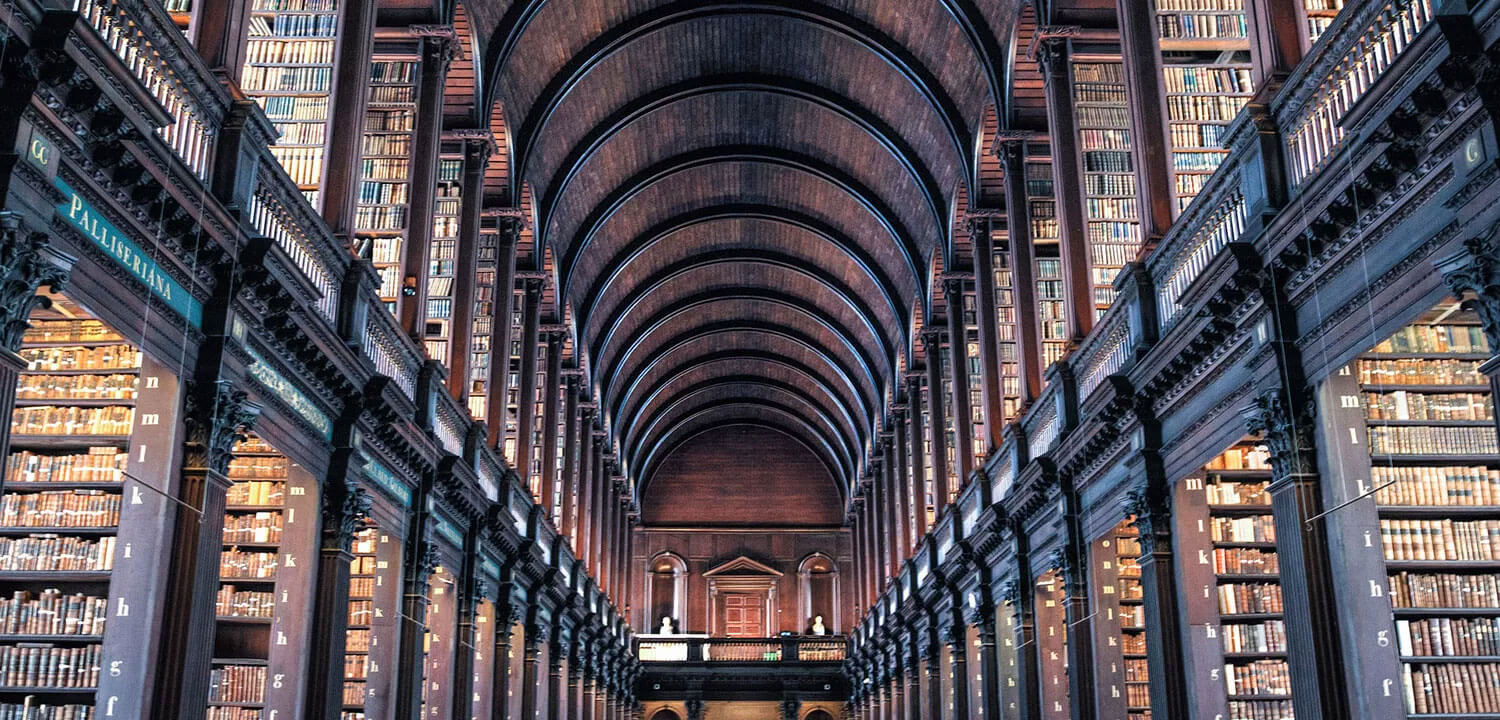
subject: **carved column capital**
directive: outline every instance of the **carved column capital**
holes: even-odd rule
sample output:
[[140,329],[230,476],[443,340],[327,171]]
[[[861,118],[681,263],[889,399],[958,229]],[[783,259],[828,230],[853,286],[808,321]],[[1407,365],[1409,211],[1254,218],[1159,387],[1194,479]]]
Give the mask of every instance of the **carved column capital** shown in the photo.
[[185,422],[187,434],[185,467],[212,471],[222,475],[227,472],[235,444],[245,439],[245,435],[253,426],[260,413],[260,407],[248,401],[248,394],[226,381],[221,381],[206,389],[198,382],[190,383],[186,399]]
[[1471,238],[1464,241],[1464,250],[1437,263],[1449,288],[1462,301],[1465,308],[1479,315],[1481,326],[1492,349],[1500,349],[1500,243],[1493,232],[1488,236]]
[[345,476],[325,483],[321,500],[322,530],[326,547],[349,551],[355,534],[373,506],[373,498],[351,478]]
[[50,307],[51,301],[46,297],[37,295],[38,289],[45,284],[54,292],[62,291],[69,272],[63,265],[70,265],[72,260],[50,248],[50,237],[44,233],[27,231],[22,226],[19,215],[9,212],[0,212],[0,347],[14,352],[19,350],[25,330],[29,327],[28,318],[35,309]]
[[1271,389],[1258,397],[1244,414],[1249,432],[1263,437],[1268,448],[1275,481],[1281,481],[1294,476],[1315,474],[1317,470],[1315,449],[1314,403],[1312,395],[1305,387]]
[[1132,525],[1137,529],[1143,555],[1150,555],[1159,544],[1165,549],[1170,547],[1172,522],[1171,517],[1171,500],[1169,494],[1162,488],[1155,487],[1149,480],[1143,478],[1135,483],[1127,492],[1122,503],[1124,512],[1133,518]]

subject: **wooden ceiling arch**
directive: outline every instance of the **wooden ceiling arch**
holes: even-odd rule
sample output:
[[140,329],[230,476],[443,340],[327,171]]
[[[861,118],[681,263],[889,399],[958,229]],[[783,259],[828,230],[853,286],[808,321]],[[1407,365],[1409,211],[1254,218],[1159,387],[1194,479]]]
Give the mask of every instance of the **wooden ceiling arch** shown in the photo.
[[531,188],[536,252],[549,250],[558,307],[573,307],[578,356],[590,374],[632,480],[643,483],[667,454],[701,430],[728,422],[759,424],[790,435],[818,455],[849,496],[913,345],[910,318],[931,310],[931,268],[941,266],[969,200],[993,197],[982,157],[991,135],[1015,114],[1011,90],[1020,0],[944,0],[864,3],[805,0],[472,0],[467,17],[476,33],[482,108],[505,108],[508,171],[486,185],[515,199]]
[[714,417],[710,415],[695,423],[683,423],[674,434],[671,441],[658,450],[649,471],[641,471],[638,489],[644,499],[646,491],[657,472],[679,449],[706,433],[728,427],[752,427],[773,431],[789,438],[813,454],[819,461],[843,500],[847,500],[847,491],[836,467],[828,456],[815,444],[809,444],[808,439],[782,423],[757,417],[750,417],[748,413],[740,416],[731,415],[726,418]]

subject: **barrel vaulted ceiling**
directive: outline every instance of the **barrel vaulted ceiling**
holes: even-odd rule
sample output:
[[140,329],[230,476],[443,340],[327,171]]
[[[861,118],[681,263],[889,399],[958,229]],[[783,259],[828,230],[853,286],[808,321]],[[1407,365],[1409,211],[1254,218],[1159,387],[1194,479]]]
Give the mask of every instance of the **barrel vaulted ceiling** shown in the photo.
[[899,372],[910,352],[912,319],[929,300],[932,262],[951,248],[959,198],[974,197],[986,124],[994,132],[997,105],[1006,107],[1018,0],[679,1],[623,0],[466,0],[465,14],[477,43],[480,105],[503,111],[507,142],[505,187],[514,205],[528,191],[539,242],[552,249],[559,300],[571,307],[581,353],[632,479],[643,483],[674,449],[705,430],[737,422],[771,428],[797,438],[849,487],[859,473]]

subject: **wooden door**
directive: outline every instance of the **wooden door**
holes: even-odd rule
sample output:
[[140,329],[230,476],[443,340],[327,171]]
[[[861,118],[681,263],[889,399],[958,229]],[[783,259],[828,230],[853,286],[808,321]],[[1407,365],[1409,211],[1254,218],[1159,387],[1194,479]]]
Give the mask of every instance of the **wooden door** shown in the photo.
[[743,593],[728,593],[723,596],[724,618],[724,632],[727,637],[736,638],[765,638],[765,598],[759,595]]

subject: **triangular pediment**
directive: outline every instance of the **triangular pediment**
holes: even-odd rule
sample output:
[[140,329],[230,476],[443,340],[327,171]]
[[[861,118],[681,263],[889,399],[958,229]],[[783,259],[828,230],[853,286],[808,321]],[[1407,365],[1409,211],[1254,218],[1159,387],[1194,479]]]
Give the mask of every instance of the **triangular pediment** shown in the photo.
[[783,573],[768,566],[745,556],[740,556],[719,565],[704,573],[705,577],[728,576],[770,576],[781,577]]

